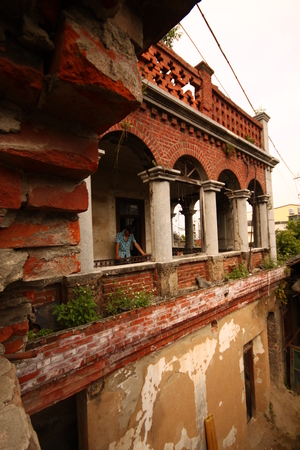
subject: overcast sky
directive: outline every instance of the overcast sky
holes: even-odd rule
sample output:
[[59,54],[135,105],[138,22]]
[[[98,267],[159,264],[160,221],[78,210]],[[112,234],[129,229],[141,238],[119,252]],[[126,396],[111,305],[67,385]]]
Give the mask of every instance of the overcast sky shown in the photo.
[[[269,135],[281,156],[281,158],[269,141],[270,154],[281,161],[272,172],[273,184],[274,207],[290,204],[300,204],[300,178],[294,181],[294,177],[300,176],[300,151],[299,147],[300,125],[300,0],[250,0],[203,0],[199,5],[243,87],[255,110],[262,108],[271,118],[269,122]],[[189,15],[184,18],[181,23],[192,39],[226,91],[226,93],[213,75],[212,82],[250,115],[254,115],[252,109],[243,93],[196,6]],[[200,62],[202,58],[184,32],[181,38],[173,48],[181,57],[194,66]]]

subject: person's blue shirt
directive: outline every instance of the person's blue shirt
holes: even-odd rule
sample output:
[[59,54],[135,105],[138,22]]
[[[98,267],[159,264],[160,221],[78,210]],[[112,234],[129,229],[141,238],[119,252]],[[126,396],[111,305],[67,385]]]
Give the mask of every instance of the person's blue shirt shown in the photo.
[[126,241],[124,233],[125,229],[121,232],[117,233],[116,240],[115,238],[115,243],[119,243],[119,256],[122,258],[129,257],[131,256],[130,251],[131,243],[135,244],[136,240],[133,234],[128,235],[128,240]]

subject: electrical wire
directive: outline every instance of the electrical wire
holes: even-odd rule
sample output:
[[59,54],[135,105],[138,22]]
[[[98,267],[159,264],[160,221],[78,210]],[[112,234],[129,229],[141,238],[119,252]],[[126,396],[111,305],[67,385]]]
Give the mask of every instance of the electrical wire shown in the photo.
[[[198,4],[196,5],[206,24],[211,33],[221,52],[229,66],[245,96],[253,111],[256,115],[256,112],[244,89],[241,84],[227,57],[222,49],[220,44],[217,39],[213,31],[205,17]],[[279,152],[276,147],[270,136],[269,135],[269,139],[280,158],[285,165],[293,176],[295,179],[295,176],[284,160]]]
[[[201,53],[199,49],[196,45],[195,43],[185,29],[181,23],[180,21],[179,23],[180,27],[181,27],[194,46],[198,52],[205,63],[208,64],[204,57]],[[220,81],[214,73],[213,77],[214,76],[224,91],[230,100],[230,97],[226,90]]]

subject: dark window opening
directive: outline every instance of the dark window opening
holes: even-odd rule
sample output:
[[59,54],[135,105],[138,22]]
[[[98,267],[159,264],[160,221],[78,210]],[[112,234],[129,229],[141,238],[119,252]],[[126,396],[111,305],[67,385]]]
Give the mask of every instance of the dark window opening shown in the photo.
[[252,342],[244,346],[244,367],[245,389],[246,398],[247,420],[247,424],[251,419],[253,417],[255,417],[255,397],[254,376],[253,355]]

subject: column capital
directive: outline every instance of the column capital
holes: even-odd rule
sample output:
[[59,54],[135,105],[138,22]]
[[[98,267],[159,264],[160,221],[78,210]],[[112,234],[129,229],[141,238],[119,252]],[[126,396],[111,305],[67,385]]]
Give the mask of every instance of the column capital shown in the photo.
[[181,208],[183,209],[179,212],[183,215],[187,217],[190,216],[192,216],[198,211],[194,209],[190,209],[187,207],[185,208]]
[[223,186],[224,188],[225,184],[225,183],[212,180],[208,180],[201,182],[201,187],[203,187],[204,192],[209,191],[220,192]]
[[171,169],[161,166],[157,166],[142,172],[138,173],[138,177],[139,175],[144,183],[151,181],[175,181],[175,179],[179,174],[180,176],[180,172],[179,170]]
[[229,192],[226,192],[228,199],[233,200],[231,199],[243,198],[247,199],[250,198],[251,194],[250,190],[246,189],[241,189],[243,190],[237,190]]
[[270,199],[270,195],[268,194],[264,195],[261,195],[256,197],[257,204],[258,203],[268,203],[269,199]]
[[270,118],[270,116],[263,111],[255,115],[255,119],[261,122],[264,121],[267,123],[269,122]]

